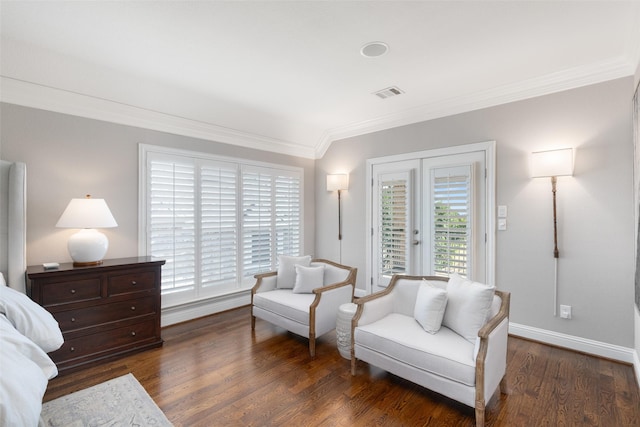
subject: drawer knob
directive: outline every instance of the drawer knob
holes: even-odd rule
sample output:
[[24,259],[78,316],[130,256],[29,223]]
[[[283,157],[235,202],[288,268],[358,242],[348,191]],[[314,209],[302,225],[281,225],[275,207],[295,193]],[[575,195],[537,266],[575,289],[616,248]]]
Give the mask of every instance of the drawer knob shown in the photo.
[[76,318],[74,317],[72,317],[71,320],[71,322],[76,322]]
[[131,334],[131,336],[136,336],[136,332],[134,331],[132,331]]
[[136,310],[136,307],[135,306],[131,306],[131,310],[134,311]]
[[132,280],[131,283],[133,286],[137,285],[137,282],[134,280]]
[[74,352],[75,351],[75,347],[71,347],[69,350],[71,351],[69,352]]
[[75,289],[71,289],[70,292],[71,294],[75,294],[76,292],[76,290]]

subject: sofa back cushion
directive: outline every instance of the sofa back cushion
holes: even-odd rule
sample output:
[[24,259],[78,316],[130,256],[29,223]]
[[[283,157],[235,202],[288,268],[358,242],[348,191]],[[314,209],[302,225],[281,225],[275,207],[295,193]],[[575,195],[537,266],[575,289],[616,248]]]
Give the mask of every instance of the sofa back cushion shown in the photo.
[[276,287],[280,289],[293,289],[295,282],[296,276],[295,265],[309,266],[311,261],[311,255],[303,256],[292,256],[280,255],[278,259],[277,280]]
[[[399,278],[394,285],[394,303],[393,312],[412,317],[414,317],[414,310],[418,292],[423,280],[417,280]],[[447,281],[431,280],[424,280],[428,284],[437,288],[446,289]]]
[[331,285],[346,280],[349,274],[349,270],[343,268],[337,267],[333,265],[322,262],[314,261],[316,262],[311,262],[310,266],[324,266],[324,282],[323,286]]
[[456,274],[452,274],[447,285],[447,294],[448,298],[447,305],[442,325],[447,327],[459,334],[472,343],[476,341],[477,335],[479,330],[486,322],[490,315],[491,309],[494,299],[494,293],[495,287],[486,285],[463,278]]

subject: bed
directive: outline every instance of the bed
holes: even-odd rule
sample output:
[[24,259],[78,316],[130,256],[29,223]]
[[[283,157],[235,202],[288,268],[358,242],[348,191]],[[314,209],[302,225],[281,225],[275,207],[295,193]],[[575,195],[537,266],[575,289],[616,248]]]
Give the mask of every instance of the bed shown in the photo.
[[57,322],[49,313],[30,299],[25,293],[26,249],[26,167],[23,163],[0,160],[0,426],[36,426],[40,424],[40,414],[42,407],[42,400],[49,380],[57,375],[57,367],[46,354],[59,348],[64,341]]

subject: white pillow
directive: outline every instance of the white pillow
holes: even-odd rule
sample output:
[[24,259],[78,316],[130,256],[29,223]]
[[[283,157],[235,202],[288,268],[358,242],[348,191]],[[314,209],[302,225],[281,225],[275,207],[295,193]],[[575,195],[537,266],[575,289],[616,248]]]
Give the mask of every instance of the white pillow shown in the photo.
[[295,265],[300,265],[308,267],[311,261],[311,255],[297,257],[293,256],[280,255],[278,259],[278,265],[276,287],[280,289],[291,289],[294,287],[296,274],[295,269]]
[[448,301],[442,324],[462,336],[475,345],[478,332],[482,326],[486,323],[487,315],[493,299],[495,287],[486,285],[463,278],[456,274],[452,274],[448,282],[447,287]]
[[434,334],[440,329],[447,303],[447,291],[441,288],[436,287],[423,280],[418,291],[414,311],[414,317],[418,323],[422,326],[425,331]]
[[5,315],[10,322],[20,333],[28,338],[40,347],[46,353],[51,352],[60,348],[64,342],[63,337],[57,322],[49,312],[25,295],[9,287],[4,286],[0,288],[0,313]]
[[307,267],[299,265],[295,265],[296,277],[293,289],[293,293],[312,293],[314,289],[322,287],[324,282],[324,272],[325,268],[322,264],[321,266]]
[[1,271],[0,273],[0,286],[7,286],[6,282],[2,273]]

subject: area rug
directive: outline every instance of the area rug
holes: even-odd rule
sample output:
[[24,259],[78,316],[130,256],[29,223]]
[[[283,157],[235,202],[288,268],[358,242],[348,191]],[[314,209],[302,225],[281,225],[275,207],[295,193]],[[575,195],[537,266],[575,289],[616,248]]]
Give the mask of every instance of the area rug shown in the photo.
[[41,425],[52,427],[88,427],[107,426],[111,427],[130,426],[148,426],[169,427],[173,426],[133,375],[130,373],[125,375],[51,401],[44,403],[41,416]]

